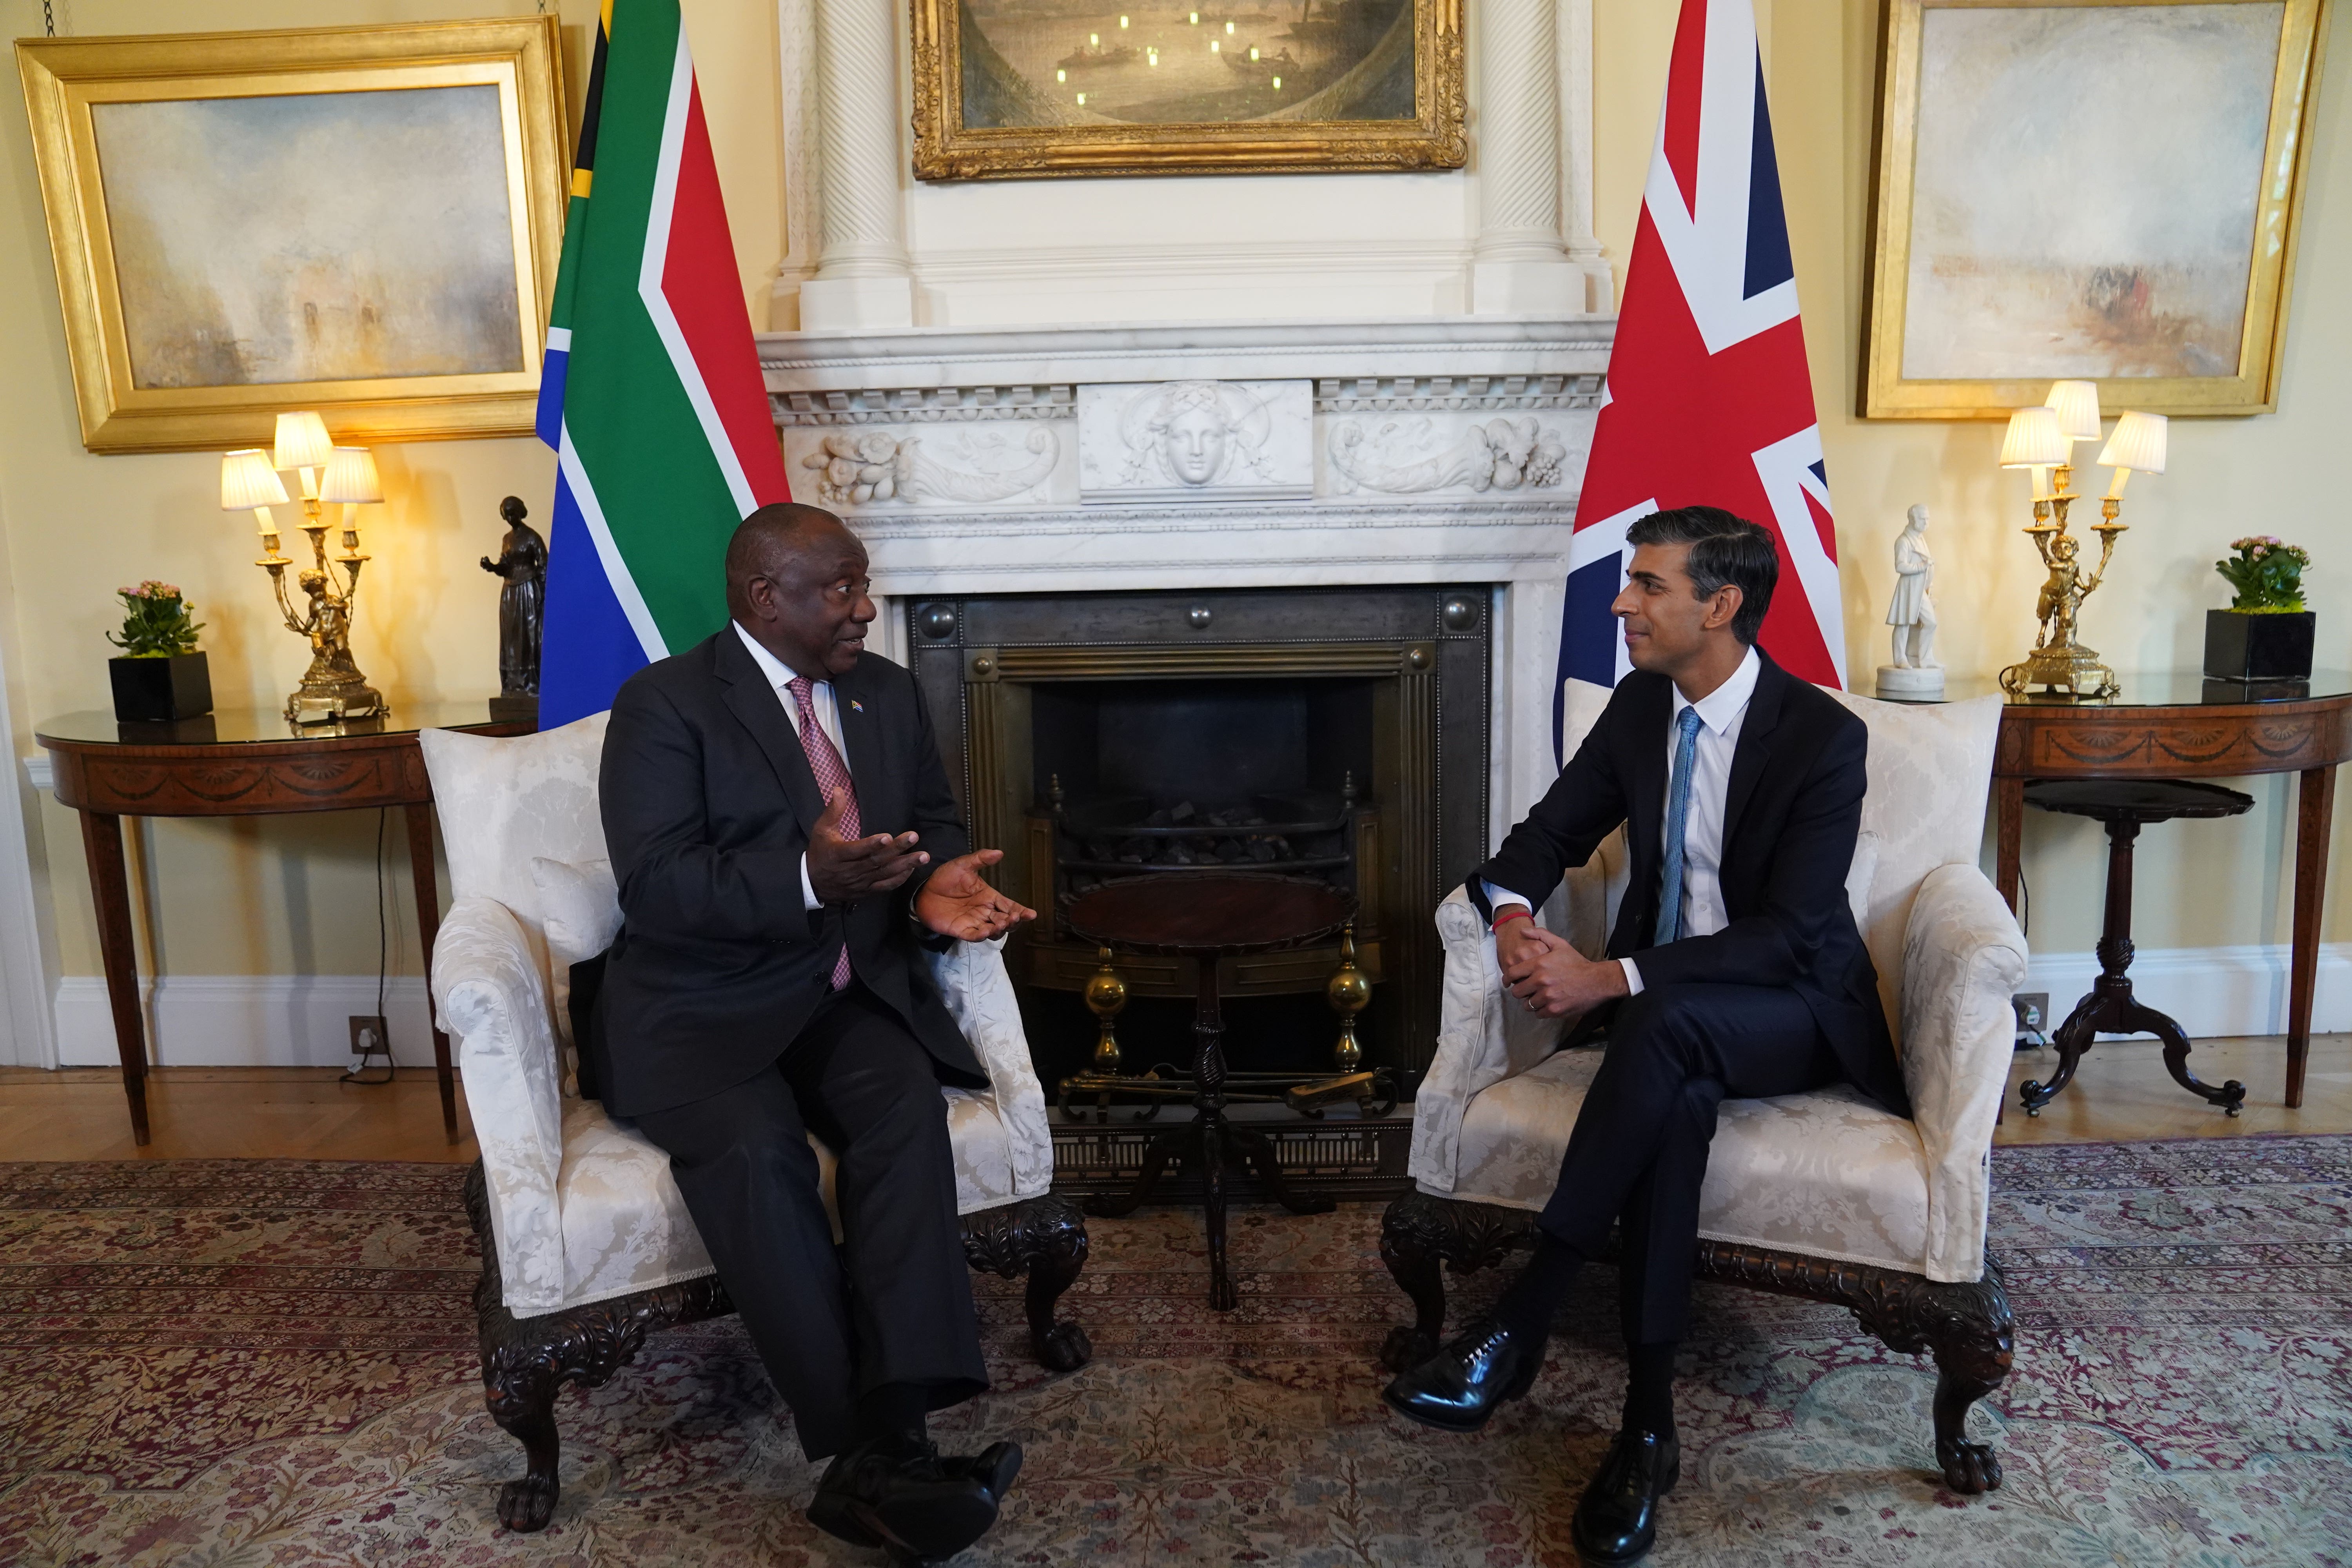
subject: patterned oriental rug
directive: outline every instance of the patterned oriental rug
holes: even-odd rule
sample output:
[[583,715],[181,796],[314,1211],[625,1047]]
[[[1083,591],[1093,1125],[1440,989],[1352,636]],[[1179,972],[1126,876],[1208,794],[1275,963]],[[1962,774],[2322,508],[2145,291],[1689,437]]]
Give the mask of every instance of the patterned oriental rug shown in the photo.
[[[564,1493],[552,1528],[535,1537],[501,1532],[492,1500],[522,1456],[482,1410],[467,1299],[476,1267],[455,1168],[418,1164],[191,1162],[0,1167],[0,1564],[749,1565],[879,1563],[814,1533],[796,1513],[814,1488],[762,1373],[732,1320],[671,1333],[601,1390],[563,1396]],[[1707,1288],[1678,1385],[1685,1478],[1666,1510],[1657,1564],[2341,1564],[2352,1552],[2352,1138],[2296,1137],[1998,1151],[1993,1231],[2020,1319],[2018,1370],[1977,1420],[1996,1431],[2008,1485],[1983,1500],[1947,1493],[1929,1472],[1929,1369],[1881,1349],[1837,1310]],[[1209,1311],[1196,1219],[1177,1209],[1095,1224],[1094,1258],[1067,1303],[1094,1336],[1095,1363],[1056,1379],[1025,1360],[1012,1287],[981,1281],[996,1390],[935,1423],[949,1446],[1010,1435],[1026,1445],[1029,1466],[997,1531],[960,1563],[1570,1565],[1569,1516],[1612,1425],[1622,1387],[1608,1270],[1594,1269],[1533,1395],[1472,1439],[1412,1428],[1377,1404],[1376,1347],[1407,1309],[1378,1262],[1376,1207],[1312,1219],[1247,1209],[1234,1226],[1241,1310]],[[1496,1285],[1482,1275],[1457,1294],[1474,1310]]]

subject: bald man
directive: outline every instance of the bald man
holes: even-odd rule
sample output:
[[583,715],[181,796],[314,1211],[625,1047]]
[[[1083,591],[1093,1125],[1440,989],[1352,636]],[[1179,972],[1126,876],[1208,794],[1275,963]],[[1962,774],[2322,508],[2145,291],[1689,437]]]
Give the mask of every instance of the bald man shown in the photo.
[[[982,873],[1002,852],[969,852],[924,704],[908,671],[862,649],[872,619],[866,551],[835,516],[787,503],[758,510],[735,532],[725,561],[730,625],[702,644],[638,672],[616,697],[602,761],[602,811],[625,922],[607,959],[590,1035],[605,1105],[666,1151],[689,1211],[812,1458],[832,1458],[808,1516],[828,1532],[912,1562],[952,1555],[987,1531],[1021,1461],[1011,1443],[969,1458],[941,1458],[926,1438],[924,1415],[985,1388],[940,1085],[985,1087],[985,1073],[917,960],[919,943],[992,938],[1034,913],[992,889]],[[835,1152],[842,1244],[836,1251],[808,1132]]]

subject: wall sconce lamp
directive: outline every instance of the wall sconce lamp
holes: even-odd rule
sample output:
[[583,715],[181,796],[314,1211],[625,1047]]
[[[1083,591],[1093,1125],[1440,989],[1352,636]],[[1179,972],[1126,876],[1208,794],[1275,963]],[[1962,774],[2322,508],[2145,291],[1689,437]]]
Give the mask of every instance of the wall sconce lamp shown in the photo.
[[[348,641],[361,569],[371,557],[362,551],[353,513],[358,505],[380,502],[384,499],[373,454],[362,447],[335,447],[317,412],[278,414],[273,448],[236,450],[223,456],[220,503],[224,511],[251,510],[257,519],[264,554],[255,563],[268,572],[286,626],[311,644],[312,659],[297,689],[289,695],[284,712],[290,723],[308,725],[388,715],[388,705],[356,668]],[[299,611],[286,581],[287,571],[298,563],[280,552],[280,531],[270,508],[290,500],[280,474],[289,470],[298,475],[303,516],[299,525],[309,537],[314,565],[297,573],[296,585],[304,600]],[[326,542],[329,505],[340,505],[340,549],[331,556]]]
[[2121,689],[2114,671],[2076,637],[2080,606],[2103,581],[2118,537],[2127,526],[2118,521],[2121,496],[2133,470],[2162,474],[2166,468],[2168,424],[2164,416],[2126,411],[2095,459],[2115,471],[2101,504],[2101,521],[2090,526],[2101,540],[2098,564],[2086,574],[2079,558],[2079,542],[2068,532],[2069,509],[2077,497],[2071,489],[2073,447],[2101,436],[2101,418],[2095,382],[2061,381],[2053,384],[2046,406],[2016,410],[2011,416],[1999,462],[2002,468],[2029,469],[2032,477],[2032,522],[2025,529],[2049,573],[2037,598],[2038,633],[2034,647],[2023,661],[2002,669],[2000,684],[2011,695],[2054,694],[2083,700],[2113,697]]

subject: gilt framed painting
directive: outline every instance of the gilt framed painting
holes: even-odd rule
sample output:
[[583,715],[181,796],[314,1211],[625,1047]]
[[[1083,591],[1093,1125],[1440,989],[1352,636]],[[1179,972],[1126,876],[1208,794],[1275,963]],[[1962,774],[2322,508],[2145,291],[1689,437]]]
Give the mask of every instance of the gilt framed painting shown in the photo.
[[545,323],[560,252],[568,152],[556,20],[535,18],[336,29],[24,40],[17,46],[86,447],[100,453],[267,445],[279,410],[319,409],[339,437],[376,440],[527,433],[531,427]]
[[940,180],[1175,174],[1424,170],[1462,167],[1465,158],[1462,0],[911,0],[917,178]]
[[2095,380],[2103,404],[2170,415],[2244,415],[2274,409],[2326,0],[1889,0],[1885,35],[1871,300],[1862,415],[1880,418],[1993,418],[2040,402],[2054,379]]

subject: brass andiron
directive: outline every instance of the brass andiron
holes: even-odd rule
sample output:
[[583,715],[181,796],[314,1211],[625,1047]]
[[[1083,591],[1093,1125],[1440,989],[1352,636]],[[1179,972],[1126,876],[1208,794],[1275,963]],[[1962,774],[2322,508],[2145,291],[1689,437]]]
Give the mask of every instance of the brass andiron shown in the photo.
[[2099,428],[2095,384],[2063,381],[2053,387],[2053,405],[2013,413],[2001,455],[2002,467],[2030,468],[2033,475],[2032,522],[2025,530],[2049,574],[2037,596],[2036,614],[2040,626],[2033,649],[2023,661],[2002,669],[2000,685],[2011,695],[2060,694],[2077,700],[2109,699],[2121,690],[2116,673],[2076,635],[2082,605],[2103,582],[2118,537],[2128,527],[2117,521],[2123,489],[2133,470],[2164,471],[2167,426],[2163,417],[2126,412],[2097,460],[2114,467],[2114,482],[2101,502],[2101,521],[2090,526],[2101,542],[2097,564],[2086,572],[2080,557],[2081,541],[2068,532],[2070,506],[2080,498],[2071,491],[2071,447],[2074,441],[2097,438]]
[[1107,946],[1097,947],[1099,967],[1088,980],[1083,993],[1084,1003],[1098,1020],[1099,1037],[1092,1057],[1091,1074],[1110,1078],[1118,1077],[1123,1056],[1116,1039],[1114,1020],[1128,1003],[1128,989],[1114,967],[1112,951]]
[[[317,414],[281,414],[273,453],[254,448],[224,456],[222,509],[255,510],[264,553],[256,563],[268,573],[286,626],[311,644],[312,660],[283,711],[296,726],[389,715],[388,704],[356,668],[348,642],[361,569],[371,557],[361,550],[352,514],[353,506],[383,499],[372,454],[359,447],[333,447]],[[280,536],[268,506],[289,499],[278,471],[299,471],[306,531],[314,564],[297,573],[296,582],[304,601],[298,611],[285,577],[296,562],[279,552]],[[340,550],[331,556],[326,546],[325,504],[341,504]]]
[[1355,963],[1352,921],[1341,929],[1340,965],[1326,984],[1327,1002],[1339,1017],[1339,1037],[1334,1053],[1336,1069],[1342,1075],[1357,1073],[1362,1054],[1356,1037],[1355,1018],[1370,999],[1370,984]]

